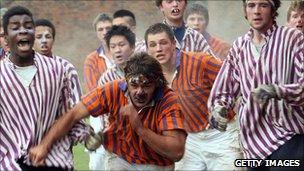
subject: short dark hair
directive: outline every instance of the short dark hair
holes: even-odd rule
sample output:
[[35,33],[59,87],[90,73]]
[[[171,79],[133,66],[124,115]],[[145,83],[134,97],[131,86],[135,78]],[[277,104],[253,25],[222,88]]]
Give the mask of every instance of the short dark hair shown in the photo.
[[195,4],[190,4],[186,9],[184,15],[185,20],[188,20],[186,19],[190,16],[188,15],[196,14],[203,15],[206,23],[206,27],[208,25],[209,21],[209,14],[208,9],[204,6],[200,4],[194,3]]
[[6,35],[8,30],[7,27],[9,23],[9,19],[13,16],[18,15],[28,15],[32,20],[34,24],[34,21],[33,16],[30,10],[22,6],[14,6],[10,8],[5,12],[5,13],[2,19],[2,23],[4,31],[4,35],[5,33]]
[[289,8],[288,7],[287,17],[287,21],[291,20],[290,19],[291,13],[293,11],[301,10],[302,12],[304,9],[304,1],[302,0],[295,0],[291,2]]
[[175,41],[174,33],[173,32],[171,28],[167,25],[163,23],[157,23],[152,25],[146,30],[145,35],[145,40],[147,48],[148,46],[148,35],[152,34],[153,35],[160,33],[161,33],[165,32],[168,36],[169,38],[172,42]]
[[134,13],[130,11],[125,9],[120,9],[122,10],[117,10],[113,15],[113,19],[121,17],[130,17],[131,19],[129,23],[131,26],[136,26],[136,19]]
[[110,39],[114,36],[124,36],[127,40],[129,42],[130,46],[134,48],[135,46],[135,35],[128,27],[120,25],[115,25],[106,33],[105,38],[107,46],[109,47],[110,41]]
[[[158,8],[161,4],[163,0],[155,0],[155,3]],[[184,1],[187,3],[187,0]]]
[[93,25],[95,32],[96,30],[96,26],[100,21],[104,22],[107,21],[112,22],[112,17],[109,15],[105,13],[99,13],[95,18],[93,21],[92,27]]
[[55,40],[56,31],[55,27],[52,22],[46,19],[37,19],[39,20],[35,20],[35,27],[42,26],[46,26],[50,28],[51,28],[53,37]]
[[[271,7],[272,11],[275,13],[274,20],[278,15],[277,9],[278,11],[278,9],[281,5],[281,1],[279,0],[272,0],[274,4],[274,6],[271,5]],[[248,0],[242,0],[243,2],[244,9],[246,9],[246,1]]]
[[148,79],[156,83],[157,88],[165,88],[168,83],[163,73],[161,65],[157,60],[145,52],[139,52],[141,53],[136,53],[132,55],[126,63],[126,66],[124,67],[125,79],[126,77],[127,81],[130,76],[136,76],[141,74],[144,76]]

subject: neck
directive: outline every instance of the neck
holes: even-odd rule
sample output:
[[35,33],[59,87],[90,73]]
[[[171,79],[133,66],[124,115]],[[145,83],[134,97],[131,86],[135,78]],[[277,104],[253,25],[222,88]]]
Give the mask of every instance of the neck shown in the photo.
[[103,47],[104,52],[107,58],[108,57],[109,59],[113,59],[111,57],[111,55],[107,46],[105,42],[103,40],[101,43]]
[[264,42],[264,36],[263,38],[262,33],[258,32],[253,31],[255,32],[254,33],[252,40],[255,44],[262,44],[260,43]]
[[30,56],[25,57],[21,57],[16,54],[12,53],[11,54],[9,58],[11,61],[12,62],[16,65],[20,67],[22,67],[29,66],[34,64],[34,52],[32,52]]
[[49,53],[44,56],[46,56],[52,58],[53,58],[52,52]]
[[263,36],[263,34],[265,35],[267,31],[267,30],[271,28],[274,22],[272,21],[270,21],[268,26],[260,30],[253,29],[253,42],[259,44],[264,42],[265,40]]
[[173,73],[175,72],[176,68],[176,56],[174,52],[174,57],[172,57],[170,61],[169,61],[165,64],[162,65],[163,72],[168,74]]
[[169,26],[177,27],[181,27],[183,24],[183,20],[173,20],[173,21],[166,19],[167,24],[171,25]]

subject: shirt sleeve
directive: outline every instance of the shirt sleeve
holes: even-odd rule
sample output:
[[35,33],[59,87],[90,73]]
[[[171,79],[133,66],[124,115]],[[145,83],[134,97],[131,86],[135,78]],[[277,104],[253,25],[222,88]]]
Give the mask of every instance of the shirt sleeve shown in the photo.
[[290,84],[280,85],[276,86],[279,96],[284,99],[287,103],[292,104],[290,105],[300,106],[304,104],[304,37],[302,33],[301,36],[297,36],[297,40],[295,44],[294,51],[292,55],[295,55],[294,65],[296,77],[298,79],[295,84]]
[[17,152],[16,146],[14,145],[18,144],[14,141],[13,140],[11,135],[10,137],[10,134],[1,122],[0,124],[0,128],[1,126],[0,133],[0,170],[19,170],[21,171],[21,169],[17,163],[14,156],[18,155]]
[[102,114],[109,113],[109,107],[107,103],[107,101],[111,101],[109,100],[111,99],[107,98],[112,92],[110,89],[110,88],[109,84],[104,85],[106,86],[98,87],[94,89],[82,98],[82,102],[85,106],[89,112],[92,116],[96,117]]
[[[65,79],[66,77],[65,86],[66,88],[63,89],[65,97],[63,99],[63,105],[61,111],[62,114],[66,113],[77,104],[80,100],[82,94],[81,89],[81,87],[79,79],[78,74],[74,66],[70,63],[66,61],[65,61],[61,63],[63,63],[65,70]],[[88,133],[91,128],[90,126],[86,124],[84,120],[81,120],[75,124],[69,132],[68,135],[73,145],[75,145],[79,142],[83,142]]]
[[199,37],[195,40],[197,41],[195,44],[197,47],[196,46],[197,52],[201,52],[212,55],[212,56],[216,56],[215,55],[211,49],[211,48],[204,36],[201,34],[196,35]]
[[209,111],[211,111],[214,105],[219,105],[223,106],[228,109],[232,109],[234,105],[234,103],[240,92],[239,73],[235,66],[235,59],[237,54],[237,50],[236,45],[235,47],[231,49],[228,55],[228,57],[223,64],[216,78],[211,91],[208,101],[208,107]]
[[204,55],[203,60],[204,73],[206,74],[202,75],[205,77],[204,80],[208,80],[208,82],[211,86],[212,88],[213,83],[214,83],[217,76],[221,68],[222,64],[222,62],[218,59],[210,55]]
[[160,111],[162,113],[161,114],[158,120],[159,124],[159,130],[164,131],[180,129],[178,130],[184,130],[185,132],[185,127],[184,118],[181,111],[181,107],[177,96],[173,93],[168,96],[167,96],[161,101],[163,104]]

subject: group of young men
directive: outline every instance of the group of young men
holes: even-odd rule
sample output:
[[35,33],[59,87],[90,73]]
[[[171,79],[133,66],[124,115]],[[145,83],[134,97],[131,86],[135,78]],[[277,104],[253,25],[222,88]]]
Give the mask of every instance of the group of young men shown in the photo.
[[[288,27],[276,25],[277,11],[281,4],[281,0],[243,0],[245,17],[250,26],[248,33],[238,39],[231,45],[209,34],[206,30],[209,20],[208,10],[202,5],[192,4],[187,8],[187,0],[155,0],[156,4],[164,16],[164,22],[153,24],[146,30],[144,40],[140,40],[135,36],[136,22],[134,14],[127,10],[116,11],[112,17],[103,13],[98,15],[94,21],[93,26],[101,43],[98,48],[87,56],[84,65],[84,78],[87,94],[82,97],[77,72],[72,64],[66,60],[53,54],[52,49],[56,33],[54,25],[46,19],[34,20],[31,11],[18,5],[7,10],[3,16],[2,22],[4,37],[5,56],[0,59],[0,135],[0,170],[62,170],[73,169],[71,146],[81,141],[90,152],[90,170],[238,170],[233,163],[238,158],[255,159],[304,159],[304,113],[303,109],[304,53],[304,1],[294,1],[288,11]],[[282,170],[291,168],[279,167],[268,167],[264,165],[246,169],[251,170]],[[82,120],[91,115],[91,128]],[[299,167],[293,169],[303,170],[304,165],[303,161]]]

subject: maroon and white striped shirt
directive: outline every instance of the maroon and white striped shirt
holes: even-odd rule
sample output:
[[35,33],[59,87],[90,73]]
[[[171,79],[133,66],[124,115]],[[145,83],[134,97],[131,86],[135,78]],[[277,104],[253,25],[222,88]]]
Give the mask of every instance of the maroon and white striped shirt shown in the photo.
[[[0,156],[0,170],[21,170],[17,167],[16,160],[23,156],[26,164],[31,165],[28,156],[28,150],[39,143],[45,134],[59,117],[79,100],[81,92],[74,93],[71,89],[74,86],[80,88],[79,82],[73,82],[79,78],[75,73],[70,64],[61,58],[57,58],[53,59],[36,53],[34,59],[34,64],[37,68],[37,72],[29,86],[24,86],[14,70],[15,66],[8,57],[0,62],[0,123],[1,127]],[[66,136],[59,140],[54,144],[47,157],[45,162],[46,166],[50,166],[64,168],[73,168],[72,152],[70,148],[72,144],[79,140],[84,138],[87,127],[81,121],[74,126],[72,131]]]
[[[227,59],[221,69],[214,84],[209,100],[209,110],[215,103],[231,109],[237,97],[240,96],[242,100],[240,105],[239,116],[241,140],[244,151],[245,157],[251,159],[264,159],[272,153],[296,134],[304,134],[303,93],[303,89],[299,91],[293,88],[295,84],[303,84],[304,68],[303,64],[304,58],[304,38],[303,33],[295,29],[279,26],[275,23],[263,36],[267,42],[262,46],[259,58],[255,58],[251,49],[252,43],[252,29],[244,36],[239,38],[235,41]],[[272,99],[264,107],[260,107],[253,99],[250,92],[260,84],[274,84],[278,85],[283,97],[290,100],[278,100]],[[302,98],[300,100],[294,97]]]

